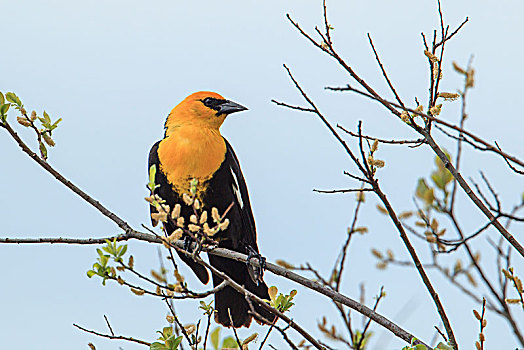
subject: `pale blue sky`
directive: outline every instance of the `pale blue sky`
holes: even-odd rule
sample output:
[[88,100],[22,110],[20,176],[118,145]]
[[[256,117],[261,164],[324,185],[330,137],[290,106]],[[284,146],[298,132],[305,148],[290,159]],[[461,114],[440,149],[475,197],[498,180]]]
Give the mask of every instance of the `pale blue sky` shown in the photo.
[[[237,152],[249,189],[259,234],[259,248],[270,261],[281,258],[297,264],[309,262],[327,275],[344,239],[355,203],[354,195],[322,195],[311,192],[313,188],[330,189],[356,186],[342,172],[353,168],[337,143],[314,116],[275,107],[270,99],[303,104],[281,65],[285,62],[332,122],[352,128],[362,119],[366,133],[385,138],[416,136],[369,100],[349,94],[334,94],[322,90],[325,85],[346,84],[348,78],[335,63],[304,40],[284,18],[287,12],[309,31],[322,23],[322,1],[119,1],[0,1],[0,31],[3,35],[0,92],[15,91],[29,109],[45,110],[54,118],[64,118],[55,135],[57,148],[50,150],[49,162],[73,182],[137,228],[149,221],[146,202],[147,158],[150,146],[163,135],[163,122],[168,112],[187,95],[197,90],[212,90],[248,107],[249,111],[232,115],[221,129]],[[98,280],[86,278],[85,273],[96,259],[95,246],[0,246],[1,285],[0,292],[0,349],[86,349],[89,341],[100,349],[142,349],[137,345],[101,339],[74,329],[72,323],[105,332],[104,314],[108,316],[116,332],[153,341],[156,331],[165,325],[165,305],[156,299],[136,296],[112,283],[103,288]],[[524,79],[521,61],[524,5],[521,1],[443,1],[444,16],[454,29],[467,15],[471,19],[460,35],[447,46],[442,91],[455,91],[463,82],[450,68],[452,59],[464,65],[473,53],[478,82],[470,97],[468,127],[490,141],[498,140],[507,151],[522,158],[521,83]],[[361,75],[382,92],[388,93],[365,37],[369,31],[401,96],[410,103],[415,96],[427,101],[427,68],[419,32],[429,33],[438,23],[435,1],[332,1],[328,2],[335,45]],[[74,237],[101,237],[119,233],[117,227],[48,175],[18,149],[5,132],[0,132],[0,236],[17,237],[63,236]],[[369,227],[369,234],[354,238],[341,291],[358,299],[360,281],[366,281],[368,302],[383,284],[388,295],[378,310],[424,340],[431,341],[438,318],[428,294],[415,271],[399,267],[377,272],[370,248],[393,249],[398,257],[409,258],[391,223],[376,211],[374,196],[369,195],[358,224]],[[378,173],[382,185],[397,211],[412,209],[412,194],[418,177],[431,173],[433,157],[429,150],[381,146],[378,156],[386,161],[386,167]],[[462,349],[473,348],[479,327],[470,310],[478,307],[435,273],[429,272],[448,313]],[[463,175],[479,180],[478,170],[485,170],[509,207],[517,202],[524,188],[522,178],[509,172],[502,160],[466,149]],[[297,304],[290,315],[318,337],[316,323],[324,314],[339,324],[338,314],[327,298],[299,288]],[[518,345],[497,316],[488,315],[487,349],[513,349]],[[136,266],[145,272],[158,266],[156,246],[131,241],[129,251],[136,257]],[[474,230],[485,220],[463,195],[458,200],[465,228]],[[375,325],[374,348],[398,349],[404,345]],[[493,274],[497,266],[484,236],[473,243],[486,260],[488,273]],[[199,315],[193,302],[179,304],[183,323],[194,323]],[[459,103],[445,105],[442,117],[455,122],[458,118]],[[296,287],[268,272],[266,280],[284,290]],[[524,277],[524,263],[515,256],[516,270]],[[34,147],[31,133],[23,130],[19,133]],[[192,288],[202,288],[183,268]],[[285,347],[277,334],[270,341],[279,348]],[[423,242],[414,241],[423,256],[428,251]],[[513,225],[513,233],[521,238],[522,226]],[[521,309],[513,308],[519,320],[524,322]],[[442,138],[444,146],[454,151],[454,145]],[[397,315],[407,304],[410,312]],[[241,337],[251,333],[241,329]]]

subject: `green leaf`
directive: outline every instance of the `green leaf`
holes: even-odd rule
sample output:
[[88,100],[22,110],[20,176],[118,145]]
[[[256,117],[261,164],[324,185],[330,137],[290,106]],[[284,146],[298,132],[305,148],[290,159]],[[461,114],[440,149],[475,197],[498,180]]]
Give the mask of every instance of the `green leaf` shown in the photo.
[[90,278],[92,278],[95,274],[96,276],[96,272],[92,270],[88,270],[87,272],[87,276]]
[[3,105],[5,102],[5,100],[4,96],[0,91],[0,105]]
[[103,267],[105,267],[107,264],[109,260],[109,256],[107,255],[103,255],[101,256],[100,257],[100,262]]
[[120,252],[118,253],[119,257],[121,257],[126,253],[128,246],[126,245],[128,244],[124,245],[119,248]]
[[222,349],[225,348],[237,348],[239,347],[236,341],[233,337],[229,336],[224,339],[222,345]]
[[421,178],[419,178],[417,185],[416,192],[417,193],[415,193],[418,198],[423,199],[425,194],[429,189],[428,185],[426,183],[425,179]]
[[168,346],[169,350],[176,350],[182,341],[183,340],[183,336],[179,336],[173,339],[172,339],[175,335],[171,336],[166,343]]
[[16,94],[12,92],[8,92],[7,94],[6,92],[5,98],[10,102],[18,106],[19,107],[23,107],[21,100],[20,100]]
[[152,193],[156,187],[155,185],[156,171],[156,166],[154,163],[149,169],[149,182],[147,186],[150,190]]
[[10,104],[8,103],[6,104],[1,104],[0,107],[0,116],[2,116],[2,120],[5,121],[7,112],[9,110],[10,106]]
[[413,349],[416,350],[427,350],[427,347],[425,345],[421,344],[416,344],[418,345],[415,345]]
[[275,302],[276,296],[278,292],[278,288],[275,286],[271,286],[268,291],[268,293],[270,297],[271,301]]
[[164,340],[168,340],[173,334],[173,328],[170,326],[168,326],[163,328],[162,332],[164,339]]
[[210,337],[211,343],[214,349],[217,350],[219,349],[219,345],[220,333],[221,328],[219,327],[217,327],[211,332]]
[[62,118],[60,118],[56,121],[54,121],[56,122],[52,124],[50,129],[52,130],[56,129],[58,125],[62,120]]
[[439,189],[444,190],[447,184],[445,179],[443,178],[442,173],[443,172],[437,171],[436,171],[431,174],[431,178],[434,183]]
[[165,345],[159,342],[155,342],[150,345],[150,350],[169,350]]
[[448,345],[441,342],[440,341],[436,347],[436,349],[447,350],[453,350],[451,346]]
[[46,123],[50,124],[51,123],[51,119],[46,111],[44,109],[43,114],[44,118]]
[[44,159],[48,158],[47,157],[47,149],[45,145],[43,144],[45,143],[40,142],[39,147],[40,150],[42,154]]

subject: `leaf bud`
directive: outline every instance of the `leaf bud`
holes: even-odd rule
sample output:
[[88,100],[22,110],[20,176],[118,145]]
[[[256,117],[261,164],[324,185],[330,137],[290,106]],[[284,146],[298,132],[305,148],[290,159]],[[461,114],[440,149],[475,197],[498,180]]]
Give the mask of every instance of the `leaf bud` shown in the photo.
[[199,231],[200,230],[200,226],[193,224],[188,224],[188,228],[191,232],[195,232],[194,233]]
[[293,265],[281,259],[278,259],[274,262],[278,265],[284,268],[289,269],[291,270],[295,268]]
[[227,218],[222,221],[224,222],[219,223],[218,226],[220,230],[224,231],[228,228],[229,224],[229,219]]
[[198,218],[197,220],[196,214],[195,216],[194,214],[190,216],[190,222],[194,224],[197,224],[198,222]]
[[200,221],[199,219],[200,224],[203,224],[207,222],[208,215],[207,211],[203,211],[200,216]]
[[380,142],[376,139],[375,139],[371,147],[371,152],[373,152],[377,151],[379,143]]
[[146,293],[145,292],[145,291],[141,289],[135,288],[130,288],[132,292],[136,295],[141,296]]
[[187,334],[190,335],[195,332],[196,328],[197,327],[193,324],[188,325],[184,326],[184,328]]
[[178,240],[182,237],[183,233],[183,229],[179,228],[178,228],[174,231],[168,237],[168,241],[170,242],[174,242]]
[[183,200],[186,205],[191,206],[193,203],[193,198],[186,193],[184,193],[182,197]]
[[477,310],[473,310],[473,313],[475,317],[477,320],[481,320],[482,319],[481,316]]
[[455,71],[461,74],[466,74],[466,71],[462,68],[460,66],[459,67],[457,63],[453,61],[452,64]]
[[447,101],[452,101],[456,100],[460,96],[458,93],[440,92],[439,92],[437,96],[438,97],[444,98]]
[[22,117],[17,117],[17,122],[21,125],[22,125],[26,127],[30,127],[31,125],[31,123],[26,119]]
[[43,135],[42,135],[44,140],[49,146],[54,147],[55,145],[55,144],[54,140],[50,137],[48,133],[43,133]]
[[171,214],[172,219],[176,220],[180,216],[181,210],[181,205],[177,203],[175,205]]
[[438,61],[438,57],[436,56],[432,53],[427,50],[424,50],[424,53],[426,57],[428,57],[429,60],[433,63],[439,62]]
[[217,208],[215,207],[213,207],[211,211],[211,215],[213,219],[213,221],[217,223],[221,221],[221,219]]
[[405,123],[409,123],[410,121],[409,115],[407,111],[403,111],[400,116],[401,120],[405,122]]

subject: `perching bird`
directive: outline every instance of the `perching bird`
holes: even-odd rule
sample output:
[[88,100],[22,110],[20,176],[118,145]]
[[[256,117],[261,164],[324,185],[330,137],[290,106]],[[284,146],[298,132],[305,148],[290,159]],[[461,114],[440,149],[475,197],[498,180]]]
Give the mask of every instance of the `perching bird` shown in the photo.
[[[170,112],[165,123],[165,134],[163,139],[154,144],[149,155],[149,167],[156,165],[155,183],[160,186],[154,191],[172,208],[178,203],[182,204],[181,216],[186,218],[186,223],[193,212],[193,208],[183,204],[182,195],[190,192],[190,183],[193,178],[198,180],[196,197],[202,204],[202,209],[210,212],[215,206],[221,215],[231,206],[226,215],[230,223],[227,229],[219,232],[213,237],[219,241],[218,246],[260,258],[256,240],[256,229],[245,182],[236,155],[227,140],[221,136],[219,129],[226,117],[230,114],[248,109],[246,107],[225,99],[215,92],[196,92],[187,97]],[[244,296],[228,286],[215,294],[215,320],[225,326],[231,326],[230,315],[235,327],[249,326],[251,322],[250,307]],[[262,279],[260,271],[255,271],[251,265],[216,256],[209,254],[209,261],[212,266],[225,273],[236,282],[263,299],[269,300],[268,288]],[[191,268],[202,283],[206,284],[209,280],[208,270],[180,252],[179,257]],[[275,316],[253,302],[256,311],[270,322]],[[168,221],[164,226],[169,235],[177,228],[173,222]],[[213,286],[217,286],[222,282],[221,278],[213,274]],[[210,217],[208,221],[210,226],[214,223]],[[155,208],[151,205],[151,213],[156,212]]]

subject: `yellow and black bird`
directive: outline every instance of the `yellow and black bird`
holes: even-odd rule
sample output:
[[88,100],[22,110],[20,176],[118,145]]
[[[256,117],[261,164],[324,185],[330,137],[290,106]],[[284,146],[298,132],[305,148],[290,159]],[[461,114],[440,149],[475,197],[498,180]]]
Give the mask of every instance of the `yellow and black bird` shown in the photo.
[[[149,155],[149,167],[155,164],[157,169],[155,183],[161,186],[154,191],[172,208],[178,203],[182,203],[182,195],[190,192],[190,183],[192,179],[198,180],[196,197],[202,203],[203,209],[209,211],[215,206],[221,214],[233,203],[226,216],[230,222],[228,228],[214,236],[222,247],[260,258],[256,240],[256,230],[247,189],[237,158],[230,144],[220,133],[219,128],[229,114],[246,110],[244,106],[226,99],[214,92],[196,92],[187,97],[170,112],[165,123],[165,134],[163,139],[154,144]],[[225,326],[231,326],[229,311],[234,327],[249,326],[251,322],[250,307],[244,296],[229,286],[215,293],[215,320]],[[262,271],[255,271],[251,265],[212,255],[209,255],[210,264],[230,277],[236,282],[263,299],[269,299],[268,288],[262,279]],[[196,263],[192,258],[180,253],[180,257],[194,272],[200,281],[205,284],[209,281],[209,276],[206,268]],[[270,322],[275,316],[253,302],[256,311]],[[183,205],[181,216],[188,218],[193,212],[193,208]],[[172,233],[176,228],[174,223],[168,222],[164,224],[168,234]],[[220,277],[213,275],[213,285],[217,286],[223,281]],[[151,213],[156,212],[155,208],[151,205]]]

